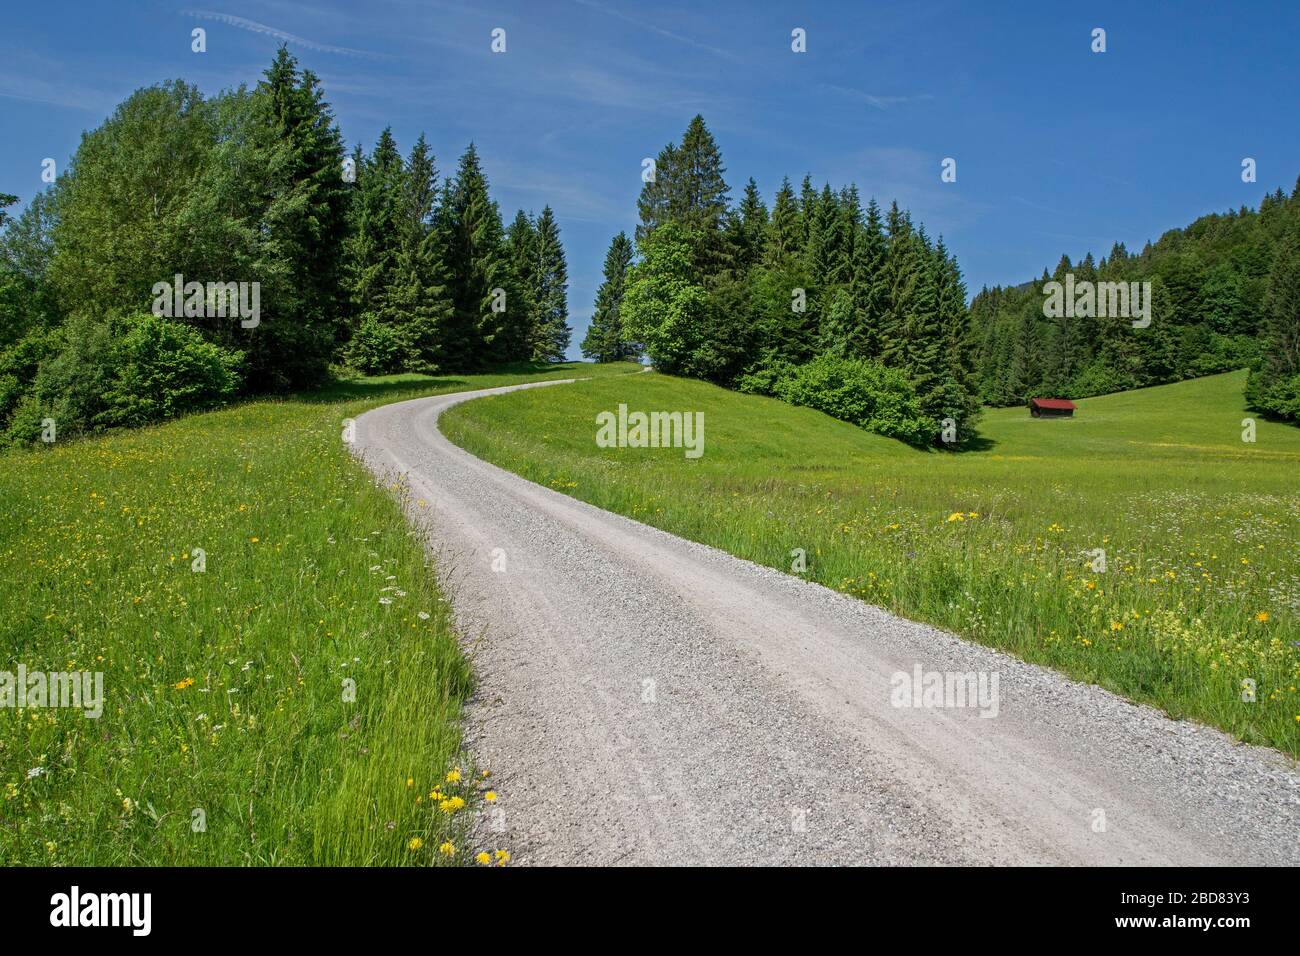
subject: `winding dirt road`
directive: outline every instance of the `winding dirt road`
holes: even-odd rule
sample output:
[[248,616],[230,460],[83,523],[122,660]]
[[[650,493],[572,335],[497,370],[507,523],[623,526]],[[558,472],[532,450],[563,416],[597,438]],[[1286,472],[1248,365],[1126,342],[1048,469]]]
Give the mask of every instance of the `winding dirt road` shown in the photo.
[[[491,769],[501,812],[480,819],[484,842],[510,847],[515,862],[540,864],[925,864],[1295,864],[1300,862],[1300,773],[1276,752],[1240,745],[1206,726],[1168,720],[1155,711],[801,580],[611,514],[509,474],[452,445],[436,428],[439,412],[455,403],[512,389],[492,389],[406,401],[358,417],[354,449],[376,474],[404,474],[413,495],[430,503],[411,516],[425,529],[480,682],[468,716],[467,739],[481,765]],[[944,706],[900,706],[902,690],[969,673],[984,679],[985,698],[939,697]]]

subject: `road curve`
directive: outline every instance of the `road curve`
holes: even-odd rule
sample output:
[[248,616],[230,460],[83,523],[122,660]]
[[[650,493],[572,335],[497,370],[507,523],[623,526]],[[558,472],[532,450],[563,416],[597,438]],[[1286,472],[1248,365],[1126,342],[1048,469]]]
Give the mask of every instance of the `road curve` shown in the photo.
[[[501,813],[478,821],[480,843],[509,847],[517,864],[1295,864],[1300,861],[1300,775],[1291,761],[1271,750],[1244,746],[1205,726],[1167,719],[1154,710],[815,585],[617,516],[512,475],[453,446],[436,428],[440,411],[456,403],[514,389],[500,388],[411,400],[374,409],[357,418],[354,449],[377,475],[406,477],[412,518],[427,536],[480,683],[467,715],[467,739],[481,766],[491,768]],[[998,708],[893,706],[890,691],[918,665],[929,672],[998,675]]]

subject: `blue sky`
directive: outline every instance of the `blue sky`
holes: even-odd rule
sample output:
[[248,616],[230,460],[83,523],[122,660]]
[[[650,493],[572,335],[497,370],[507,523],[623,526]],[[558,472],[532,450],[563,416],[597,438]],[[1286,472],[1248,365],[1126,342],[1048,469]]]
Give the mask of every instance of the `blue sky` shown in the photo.
[[[971,287],[1027,281],[1066,253],[1105,253],[1117,238],[1133,248],[1205,212],[1251,205],[1280,184],[1289,194],[1300,172],[1300,126],[1297,122],[1299,3],[798,2],[794,3],[568,0],[508,3],[378,0],[302,3],[283,0],[7,3],[0,35],[0,190],[28,199],[38,189],[43,158],[66,162],[84,129],[94,128],[133,89],[179,75],[209,92],[257,79],[282,41],[320,75],[347,142],[369,145],[390,124],[403,150],[424,130],[445,173],[474,139],[507,222],[517,209],[555,208],[568,254],[574,353],[590,314],[606,247],[614,232],[634,229],[642,158],[654,155],[700,111],[718,140],[735,195],[752,175],[769,202],[783,175],[858,186],[864,198],[897,199],[955,252]],[[1258,182],[1241,182],[1243,156],[1258,161]],[[190,51],[192,28],[207,29],[207,53]],[[791,29],[807,30],[807,53],[791,52]],[[939,181],[944,157],[957,159],[957,182]],[[506,29],[506,54],[491,53],[491,30]],[[1107,52],[1090,52],[1094,27],[1106,29]]]

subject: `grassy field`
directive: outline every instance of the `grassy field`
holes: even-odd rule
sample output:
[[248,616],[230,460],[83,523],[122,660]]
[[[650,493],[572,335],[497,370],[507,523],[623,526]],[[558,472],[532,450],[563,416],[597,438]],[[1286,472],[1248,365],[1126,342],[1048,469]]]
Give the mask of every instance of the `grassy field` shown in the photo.
[[[919,451],[807,410],[656,374],[590,382],[469,402],[445,414],[442,429],[465,448],[543,485],[769,566],[792,570],[794,548],[807,551],[806,577],[914,619],[930,622],[1161,708],[1175,717],[1193,717],[1297,757],[1300,747],[1300,429],[1258,420],[1255,442],[1243,442],[1242,372],[1084,401],[1073,420],[1035,420],[1023,409],[990,410],[982,423],[980,448],[959,454]],[[615,410],[620,402],[634,411],[704,411],[705,454],[692,461],[679,449],[597,448],[596,413]]]
[[[468,862],[481,847],[463,846],[466,821],[491,786],[463,760],[456,720],[472,681],[420,542],[409,530],[395,494],[376,486],[342,443],[343,420],[375,405],[408,397],[541,379],[626,372],[632,366],[566,366],[453,378],[402,376],[339,384],[327,392],[285,401],[258,401],[148,429],[0,455],[0,671],[102,671],[105,704],[98,720],[71,709],[0,709],[0,860],[7,864],[411,864]],[[462,780],[446,779],[459,765]]]

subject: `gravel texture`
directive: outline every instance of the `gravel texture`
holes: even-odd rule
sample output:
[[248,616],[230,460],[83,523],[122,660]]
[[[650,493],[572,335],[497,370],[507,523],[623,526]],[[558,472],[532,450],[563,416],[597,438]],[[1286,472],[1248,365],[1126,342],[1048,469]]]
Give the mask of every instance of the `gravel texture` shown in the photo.
[[[509,387],[419,399],[374,409],[358,418],[355,450],[378,475],[404,474],[413,499],[412,516],[435,556],[480,683],[467,715],[467,740],[480,766],[490,769],[501,809],[477,820],[477,842],[510,848],[514,864],[1300,864],[1300,774],[1293,762],[1272,750],[1241,745],[1207,726],[1170,720],[1152,709],[807,582],[597,509],[487,464],[448,442],[435,425],[441,409]],[[985,718],[978,707],[895,707],[891,702],[891,676],[920,664],[924,672],[972,672],[998,675],[998,715]]]

